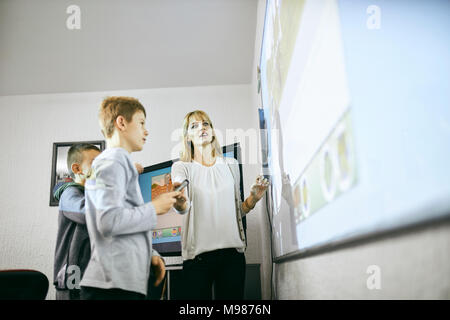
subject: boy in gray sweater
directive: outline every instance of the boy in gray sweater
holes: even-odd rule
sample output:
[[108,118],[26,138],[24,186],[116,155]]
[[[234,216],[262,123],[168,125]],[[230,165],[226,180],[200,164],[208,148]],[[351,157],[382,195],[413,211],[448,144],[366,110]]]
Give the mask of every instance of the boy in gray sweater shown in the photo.
[[86,227],[85,212],[85,203],[84,186],[87,174],[91,168],[92,161],[100,154],[100,150],[92,144],[80,143],[70,147],[67,157],[67,167],[74,181],[57,184],[54,189],[54,196],[59,202],[58,229],[55,252],[54,269],[54,276],[53,283],[56,289],[56,300],[78,300],[80,296],[80,291],[79,282],[90,258],[90,246],[88,232]]
[[[104,100],[100,108],[99,119],[102,132],[106,139],[107,149],[94,160],[91,173],[86,182],[86,221],[91,242],[91,257],[81,283],[81,298],[90,300],[129,299],[145,299],[151,265],[163,271],[161,258],[152,258],[152,237],[151,230],[156,227],[157,215],[166,213],[174,204],[181,192],[169,192],[161,195],[151,202],[144,204],[138,181],[138,173],[130,157],[131,152],[142,151],[148,132],[145,127],[146,115],[145,109],[137,99],[126,97],[109,97]],[[156,274],[158,284],[164,276],[164,272]]]

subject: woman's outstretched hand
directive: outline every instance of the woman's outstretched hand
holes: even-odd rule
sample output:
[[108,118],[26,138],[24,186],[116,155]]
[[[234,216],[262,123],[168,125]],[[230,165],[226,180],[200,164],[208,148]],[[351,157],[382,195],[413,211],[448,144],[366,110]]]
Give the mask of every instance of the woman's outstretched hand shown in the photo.
[[[179,196],[176,197],[176,201],[174,205],[175,209],[179,211],[184,211],[186,208],[187,202],[187,198],[185,194],[185,191],[186,187],[184,187],[184,188],[180,190],[180,192]],[[182,184],[178,182],[174,182],[176,183],[173,183],[173,190]]]
[[256,181],[251,187],[251,195],[254,199],[256,205],[256,202],[260,200],[262,198],[270,183],[267,178],[265,178],[261,175],[259,175],[256,180]]

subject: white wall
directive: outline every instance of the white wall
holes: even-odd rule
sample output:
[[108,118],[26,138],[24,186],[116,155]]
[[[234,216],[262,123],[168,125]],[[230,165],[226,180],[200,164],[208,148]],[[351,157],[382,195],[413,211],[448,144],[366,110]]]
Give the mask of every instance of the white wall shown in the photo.
[[[103,140],[97,121],[97,112],[99,104],[104,97],[110,95],[128,95],[138,98],[146,108],[149,139],[142,152],[133,155],[134,160],[145,166],[172,159],[172,151],[179,142],[170,140],[172,133],[181,127],[183,118],[187,112],[197,108],[205,110],[211,117],[216,129],[225,133],[227,129],[241,129],[245,131],[257,127],[256,112],[252,107],[251,85],[236,85],[234,86],[219,86],[103,92],[10,96],[0,97],[0,113],[2,117],[2,124],[0,128],[0,144],[2,148],[2,156],[0,162],[0,175],[2,179],[0,198],[0,269],[15,268],[35,269],[44,272],[52,282],[53,276],[53,263],[57,226],[58,207],[49,207],[49,194],[51,173],[52,147],[53,142]],[[247,263],[261,263],[261,214],[259,205],[253,214],[248,216],[248,236]],[[259,171],[259,164],[244,164],[244,187],[247,195],[251,184]],[[243,149],[244,156],[257,151],[255,146],[246,145]],[[48,299],[54,299],[54,290],[51,284]],[[222,141],[227,144],[235,141]]]
[[[397,232],[375,240],[355,244],[335,250],[276,265],[277,299],[450,299],[450,241],[450,223],[442,223],[425,226],[402,233]],[[367,285],[368,280],[370,284],[373,275],[372,266],[376,266],[379,277],[379,289]]]

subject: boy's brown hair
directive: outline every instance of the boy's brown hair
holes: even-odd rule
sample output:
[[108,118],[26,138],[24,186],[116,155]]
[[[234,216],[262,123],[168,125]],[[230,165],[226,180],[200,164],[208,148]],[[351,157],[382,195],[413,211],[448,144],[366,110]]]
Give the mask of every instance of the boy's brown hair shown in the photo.
[[113,134],[114,130],[114,124],[118,116],[123,116],[127,122],[131,122],[133,115],[138,111],[142,111],[146,117],[145,109],[138,99],[130,97],[118,96],[114,96],[112,97],[108,97],[104,99],[100,107],[99,114],[99,120],[101,128],[103,134],[106,138],[110,138]]

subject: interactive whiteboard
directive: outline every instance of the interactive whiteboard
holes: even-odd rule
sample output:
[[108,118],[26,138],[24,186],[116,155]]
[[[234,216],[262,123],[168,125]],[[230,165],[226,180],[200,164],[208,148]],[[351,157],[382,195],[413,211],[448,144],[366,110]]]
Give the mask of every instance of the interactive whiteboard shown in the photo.
[[267,141],[267,161],[272,183],[268,205],[272,220],[274,256],[278,258],[357,238],[450,216],[450,157],[449,40],[450,23],[444,14],[450,9],[447,1],[377,1],[376,6],[371,1],[295,0],[267,1],[260,65],[262,102]]

